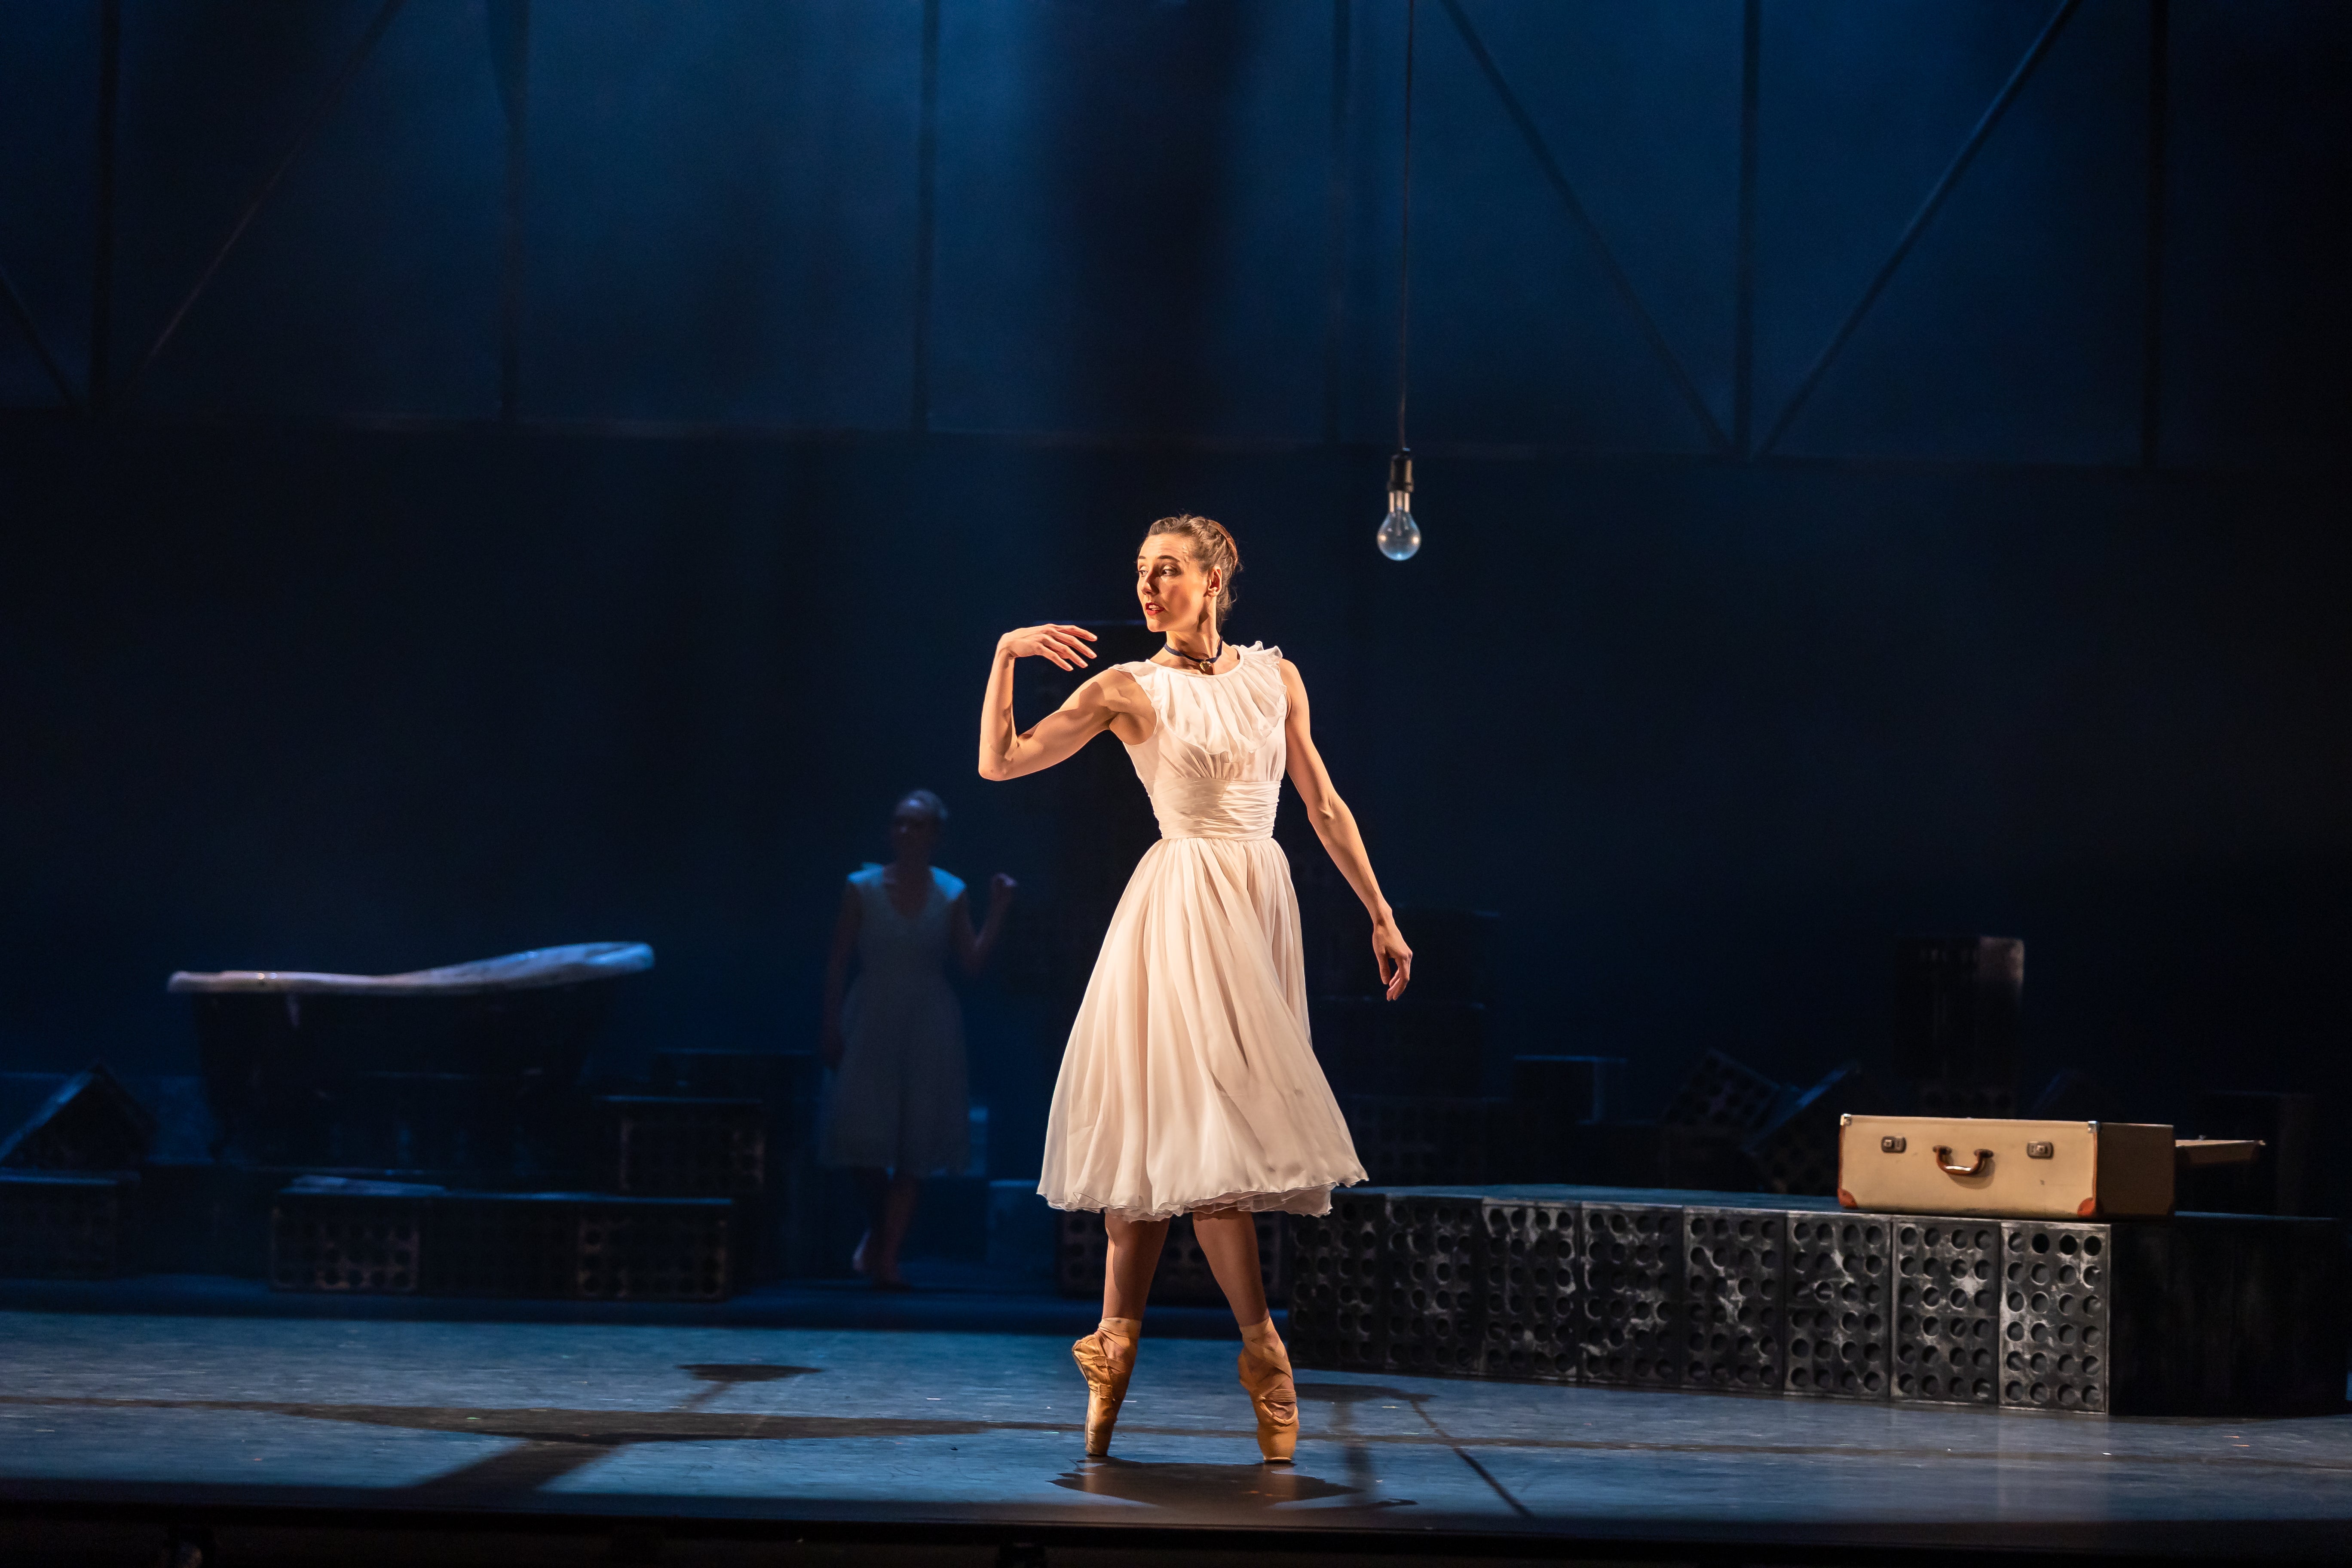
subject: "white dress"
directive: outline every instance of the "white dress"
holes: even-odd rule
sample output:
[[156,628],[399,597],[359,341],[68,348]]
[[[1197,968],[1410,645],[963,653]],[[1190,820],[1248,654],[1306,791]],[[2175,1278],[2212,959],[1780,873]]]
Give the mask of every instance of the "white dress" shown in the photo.
[[901,913],[889,897],[882,867],[870,865],[847,879],[861,905],[858,941],[860,973],[843,1004],[844,1058],[828,1083],[819,1159],[824,1165],[884,1168],[920,1174],[961,1172],[966,1163],[969,1133],[966,1057],[960,1005],[946,973],[953,901],[966,890],[961,880],[934,867],[922,907],[912,918]]
[[1251,646],[1232,669],[1209,677],[1147,662],[1121,664],[1150,697],[1157,721],[1151,738],[1129,750],[1163,833],[1140,861],[1114,913],[1066,1050],[1051,1109],[1039,1191],[1055,1208],[1102,1210],[1141,1220],[1217,1207],[1328,1214],[1330,1187],[1365,1180],[1345,1122],[1311,1049],[1297,900],[1285,854],[1270,837],[1287,752],[1280,650]]

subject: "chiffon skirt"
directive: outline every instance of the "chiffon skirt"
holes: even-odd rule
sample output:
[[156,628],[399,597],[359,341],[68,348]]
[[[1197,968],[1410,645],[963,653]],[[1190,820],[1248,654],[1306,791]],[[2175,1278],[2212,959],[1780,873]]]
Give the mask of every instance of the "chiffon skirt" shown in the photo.
[[1162,838],[1143,856],[1113,916],[1066,1051],[1051,1110],[1039,1191],[1057,1209],[1101,1210],[1140,1220],[1214,1208],[1328,1214],[1330,1188],[1365,1180],[1345,1123],[1310,1047],[1297,899],[1284,853],[1270,838]]

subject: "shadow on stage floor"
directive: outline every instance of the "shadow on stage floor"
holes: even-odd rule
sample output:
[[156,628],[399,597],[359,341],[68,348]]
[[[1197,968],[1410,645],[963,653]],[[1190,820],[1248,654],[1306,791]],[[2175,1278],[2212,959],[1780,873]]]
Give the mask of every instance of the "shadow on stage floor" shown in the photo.
[[173,1532],[205,1563],[649,1562],[1146,1563],[1180,1557],[1316,1563],[1410,1554],[1492,1561],[1932,1562],[2120,1554],[2242,1559],[2352,1556],[2352,1416],[2252,1421],[2125,1420],[1320,1373],[1301,1373],[1304,1437],[1295,1467],[1257,1464],[1229,1324],[1212,1313],[1155,1315],[1110,1459],[1080,1455],[1084,1393],[1066,1348],[1092,1310],[1041,1294],[946,1287],[902,1298],[806,1287],[695,1310],[551,1308],[527,1317],[508,1302],[326,1316],[221,1283],[150,1281],[105,1288],[111,1310],[80,1310],[65,1287],[0,1289],[0,1562],[155,1563]]

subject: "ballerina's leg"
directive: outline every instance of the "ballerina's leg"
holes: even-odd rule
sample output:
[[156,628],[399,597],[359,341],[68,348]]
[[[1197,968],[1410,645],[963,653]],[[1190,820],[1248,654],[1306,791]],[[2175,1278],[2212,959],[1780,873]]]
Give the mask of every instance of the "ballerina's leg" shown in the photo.
[[1098,1329],[1073,1344],[1073,1355],[1087,1383],[1089,1393],[1086,1427],[1086,1452],[1093,1458],[1107,1455],[1116,1422],[1136,1361],[1142,1317],[1150,1282],[1168,1230],[1168,1221],[1133,1221],[1106,1213],[1107,1247],[1103,1317]]
[[1252,1400],[1262,1455],[1268,1462],[1287,1462],[1294,1457],[1298,1427],[1296,1394],[1286,1351],[1275,1327],[1264,1290],[1253,1215],[1237,1210],[1193,1215],[1196,1237],[1241,1327],[1244,1348],[1236,1364],[1240,1381]]
[[1227,1210],[1193,1215],[1194,1233],[1202,1254],[1238,1321],[1244,1328],[1269,1320],[1269,1308],[1265,1292],[1254,1216],[1245,1211]]
[[1105,1318],[1142,1319],[1150,1285],[1168,1232],[1169,1220],[1136,1221],[1106,1213],[1105,1219],[1108,1237],[1103,1308]]

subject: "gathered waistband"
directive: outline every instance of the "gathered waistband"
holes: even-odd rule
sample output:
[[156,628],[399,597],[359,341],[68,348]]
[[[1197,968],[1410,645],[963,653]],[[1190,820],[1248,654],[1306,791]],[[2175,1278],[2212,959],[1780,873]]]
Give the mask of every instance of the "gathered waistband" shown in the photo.
[[1279,799],[1280,781],[1193,779],[1165,782],[1150,794],[1154,811],[1164,838],[1270,839]]

